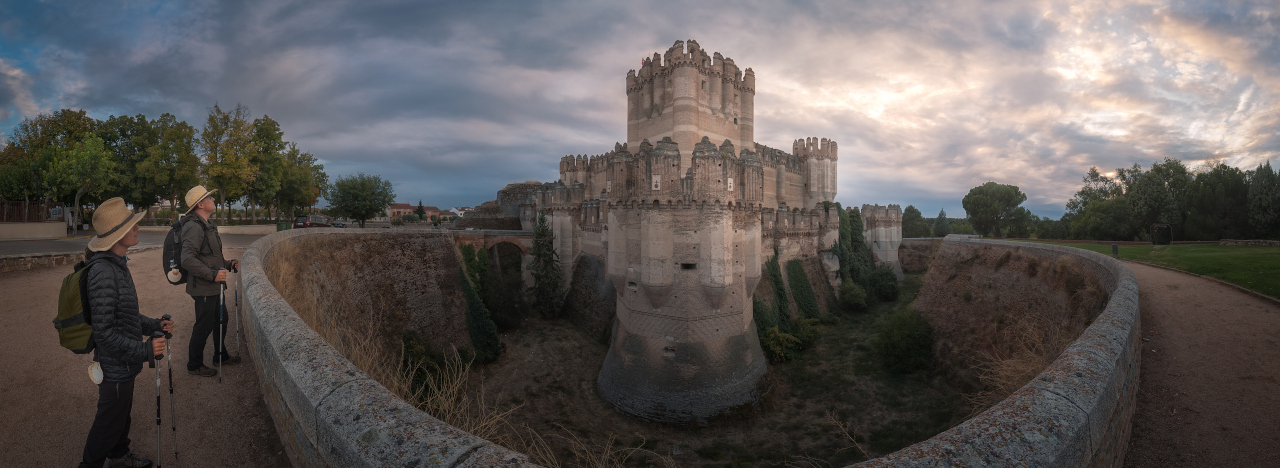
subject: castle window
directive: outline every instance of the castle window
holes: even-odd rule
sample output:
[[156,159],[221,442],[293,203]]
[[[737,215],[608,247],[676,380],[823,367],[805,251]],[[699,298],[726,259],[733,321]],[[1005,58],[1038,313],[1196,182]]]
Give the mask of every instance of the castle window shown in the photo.
[[652,190],[661,190],[661,183],[660,174],[653,174],[652,179]]
[[697,268],[697,264],[695,263],[681,263],[681,269],[684,270],[696,270]]
[[734,189],[734,179],[732,178],[728,178],[727,181],[727,190],[729,191],[733,191]]
[[737,125],[738,123],[738,119],[736,116],[733,120],[734,124]]
[[705,80],[701,82],[701,87],[703,91],[706,91],[707,89],[707,84]]

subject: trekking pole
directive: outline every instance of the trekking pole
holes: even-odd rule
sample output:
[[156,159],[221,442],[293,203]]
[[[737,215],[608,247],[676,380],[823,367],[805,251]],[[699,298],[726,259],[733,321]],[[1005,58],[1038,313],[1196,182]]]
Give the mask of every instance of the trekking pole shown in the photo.
[[218,332],[218,339],[215,346],[215,352],[218,363],[218,382],[222,384],[222,376],[221,372],[223,356],[217,353],[220,349],[222,353],[226,353],[225,346],[223,342],[223,331],[225,300],[225,293],[226,285],[224,281],[221,285],[219,304],[219,318],[217,326]]
[[[172,354],[169,347],[172,334],[165,332],[164,336],[166,340],[165,358],[167,363],[168,373],[171,412],[172,438],[172,447],[175,465],[178,459],[177,443],[176,420],[176,414],[174,398],[174,391],[172,373]],[[161,319],[163,321],[171,320],[171,314],[164,314]]]
[[233,268],[232,272],[237,273],[237,287],[234,291],[234,300],[235,302],[237,323],[236,330],[236,348],[237,352],[241,352],[240,346],[241,340],[241,335],[242,319],[240,315],[241,309],[240,311],[239,290],[239,283],[238,268]]
[[[159,369],[156,369],[156,415],[157,453],[156,468],[160,468],[162,464],[161,427],[161,378]],[[154,355],[154,350],[150,350],[149,368],[156,368],[156,361],[164,357],[164,355],[158,356]],[[164,338],[165,334],[160,331],[154,331],[146,344],[150,348],[155,338]]]

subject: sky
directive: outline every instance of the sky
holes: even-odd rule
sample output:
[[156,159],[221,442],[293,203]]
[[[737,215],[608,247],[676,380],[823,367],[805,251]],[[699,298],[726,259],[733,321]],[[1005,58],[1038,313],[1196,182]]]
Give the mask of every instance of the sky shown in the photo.
[[1216,161],[1249,170],[1267,160],[1280,165],[1280,1],[1214,1],[802,1],[668,2],[528,1],[92,1],[0,2],[0,139],[24,119],[62,109],[83,109],[96,118],[142,114],[152,120],[167,112],[201,129],[212,106],[246,105],[254,118],[266,115],[280,122],[286,140],[317,156],[332,179],[362,172],[391,180],[399,202],[447,207],[479,205],[509,182],[556,180],[561,156],[604,153],[626,138],[625,76],[645,57],[664,52],[677,40],[695,39],[707,52],[720,52],[756,74],[755,137],[758,143],[787,150],[796,138],[821,137],[839,142],[838,202],[914,205],[930,218],[943,208],[952,217],[962,216],[961,200],[968,190],[988,181],[1016,185],[1029,196],[1024,205],[1040,216],[1058,217],[1092,165],[1105,172],[1173,157],[1192,167]]

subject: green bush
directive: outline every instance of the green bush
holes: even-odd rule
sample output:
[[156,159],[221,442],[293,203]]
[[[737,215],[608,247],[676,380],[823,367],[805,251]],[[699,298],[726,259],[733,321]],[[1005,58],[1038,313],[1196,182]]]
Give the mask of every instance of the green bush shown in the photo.
[[399,218],[393,218],[390,220],[390,224],[394,226],[403,226],[405,223],[403,219]]
[[795,337],[779,330],[779,327],[775,326],[767,329],[761,335],[761,346],[767,358],[772,362],[782,362],[792,359],[801,347],[801,341]]
[[887,302],[891,302],[896,300],[899,294],[899,288],[896,275],[890,265],[886,263],[877,266],[871,273],[868,281],[869,291],[878,300]]
[[846,280],[841,284],[839,302],[842,310],[848,313],[858,313],[865,312],[868,308],[868,299],[866,291],[856,283],[851,280]]
[[421,219],[415,214],[405,214],[400,218],[403,222],[410,223],[419,221]]
[[790,283],[792,295],[795,299],[802,318],[818,318],[820,311],[818,303],[806,273],[803,268],[802,262],[798,259],[793,259],[788,262],[787,269],[787,275]]
[[758,334],[762,337],[766,329],[778,326],[778,319],[775,308],[753,296],[753,319],[756,325]]
[[913,309],[900,309],[885,317],[877,322],[877,332],[868,339],[872,355],[887,371],[898,373],[906,373],[931,368],[933,361],[932,351],[933,345],[932,328],[919,312]]

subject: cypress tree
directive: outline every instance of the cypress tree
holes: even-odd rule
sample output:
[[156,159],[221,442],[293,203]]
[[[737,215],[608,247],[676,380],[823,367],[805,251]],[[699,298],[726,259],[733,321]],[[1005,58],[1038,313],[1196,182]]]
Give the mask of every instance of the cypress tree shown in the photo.
[[549,226],[543,213],[539,213],[534,232],[532,254],[533,258],[532,273],[534,281],[532,292],[535,309],[546,318],[556,318],[559,314],[560,302],[562,294],[561,287],[562,277],[558,259],[558,255],[554,248],[554,235]]

